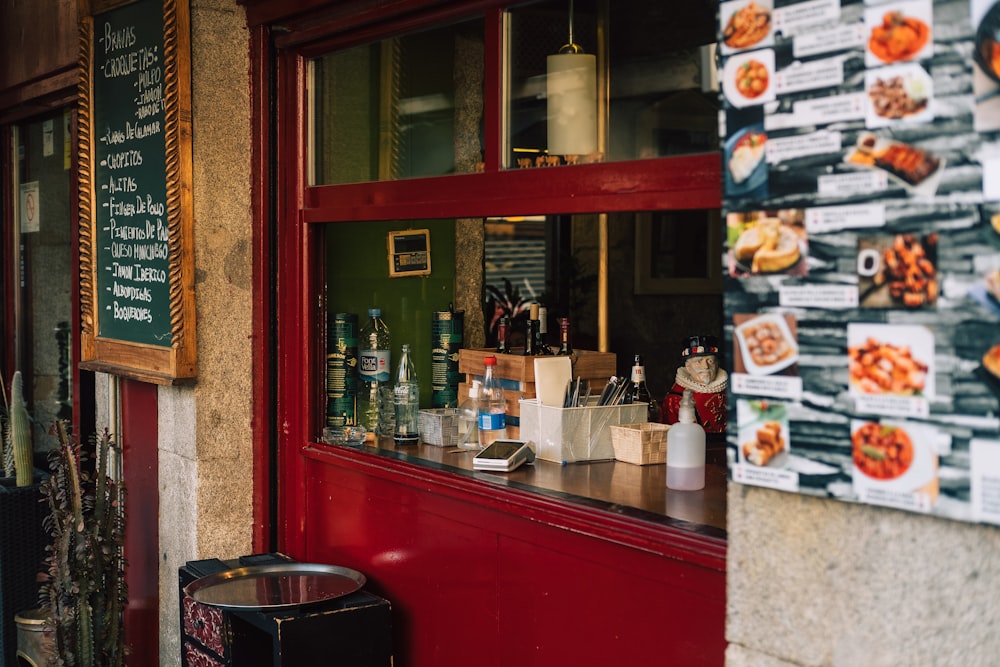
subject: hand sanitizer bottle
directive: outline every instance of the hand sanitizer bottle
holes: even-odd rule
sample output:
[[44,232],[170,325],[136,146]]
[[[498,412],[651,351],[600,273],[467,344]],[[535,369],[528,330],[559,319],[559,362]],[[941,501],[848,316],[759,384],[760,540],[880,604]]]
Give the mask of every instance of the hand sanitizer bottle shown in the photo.
[[695,407],[691,389],[685,389],[680,403],[677,423],[673,424],[667,432],[667,444],[666,485],[668,489],[679,490],[698,490],[704,488],[705,480],[706,439],[704,429],[695,422]]

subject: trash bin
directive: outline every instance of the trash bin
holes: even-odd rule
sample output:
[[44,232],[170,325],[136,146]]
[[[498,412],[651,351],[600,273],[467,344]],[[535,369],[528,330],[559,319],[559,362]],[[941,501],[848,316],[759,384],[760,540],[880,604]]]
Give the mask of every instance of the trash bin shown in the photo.
[[48,664],[48,657],[51,652],[53,638],[51,630],[46,630],[44,626],[46,618],[42,610],[37,608],[20,612],[14,616],[17,630],[17,657],[18,667],[43,667]]

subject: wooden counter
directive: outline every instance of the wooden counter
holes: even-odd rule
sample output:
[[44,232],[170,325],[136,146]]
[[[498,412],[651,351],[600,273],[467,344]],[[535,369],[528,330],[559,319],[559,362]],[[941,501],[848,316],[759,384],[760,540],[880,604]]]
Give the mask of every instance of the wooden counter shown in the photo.
[[666,466],[662,464],[641,466],[617,461],[581,462],[562,464],[539,460],[509,473],[496,473],[473,470],[472,461],[475,451],[421,444],[414,446],[396,446],[390,438],[380,438],[377,447],[367,446],[360,448],[366,451],[407,461],[416,464],[443,468],[490,483],[531,491],[656,522],[671,520],[686,522],[702,528],[707,535],[725,536],[727,469],[723,463],[706,465],[706,487],[698,491],[669,491],[665,484]]

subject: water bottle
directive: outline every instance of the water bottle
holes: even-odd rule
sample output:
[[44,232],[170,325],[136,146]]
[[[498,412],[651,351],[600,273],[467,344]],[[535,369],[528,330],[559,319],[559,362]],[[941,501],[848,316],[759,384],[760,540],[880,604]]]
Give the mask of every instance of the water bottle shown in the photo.
[[467,398],[459,405],[459,448],[476,450],[480,449],[478,430],[478,397],[480,390],[480,383],[477,379],[471,383]]
[[359,423],[365,427],[369,433],[383,432],[380,426],[387,416],[380,412],[380,390],[389,384],[391,376],[391,368],[390,361],[391,353],[389,329],[381,317],[381,308],[368,308],[369,320],[362,328],[358,336],[359,379],[356,414]]
[[478,415],[479,443],[481,447],[485,447],[497,439],[502,439],[506,437],[506,405],[503,388],[500,382],[500,378],[495,375],[496,357],[491,355],[484,358],[485,372],[484,379],[479,392],[477,409]]
[[417,444],[419,440],[419,386],[409,344],[402,344],[401,354],[397,368],[393,390],[395,423],[393,431],[393,440],[398,445],[410,445]]

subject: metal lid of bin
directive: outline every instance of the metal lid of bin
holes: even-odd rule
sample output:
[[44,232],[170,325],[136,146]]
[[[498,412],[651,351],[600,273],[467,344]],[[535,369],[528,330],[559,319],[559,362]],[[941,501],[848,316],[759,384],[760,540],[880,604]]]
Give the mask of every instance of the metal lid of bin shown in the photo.
[[350,594],[362,588],[366,582],[366,577],[356,570],[333,565],[291,562],[240,567],[204,576],[190,583],[184,588],[184,592],[198,602],[213,606],[241,609],[272,609],[298,606],[330,600]]

